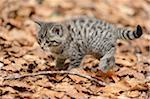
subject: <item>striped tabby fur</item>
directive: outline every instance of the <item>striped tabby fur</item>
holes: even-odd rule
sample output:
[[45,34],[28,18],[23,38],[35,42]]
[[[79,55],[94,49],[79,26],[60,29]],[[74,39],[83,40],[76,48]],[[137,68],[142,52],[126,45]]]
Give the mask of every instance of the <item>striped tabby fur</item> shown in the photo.
[[138,38],[142,35],[142,29],[139,24],[134,31],[132,31],[126,28],[119,28],[115,26],[114,25],[98,19],[92,17],[80,16],[82,17],[78,17],[68,20],[66,20],[62,22],[52,22],[48,23],[44,22],[35,22],[40,25],[40,29],[38,32],[37,40],[41,47],[43,49],[47,51],[52,53],[56,58],[56,65],[59,66],[63,66],[65,60],[69,58],[71,62],[69,67],[68,69],[79,66],[84,56],[88,54],[93,55],[97,58],[101,60],[98,67],[101,71],[106,72],[115,65],[115,60],[114,56],[116,48],[116,40],[119,39],[132,40]]

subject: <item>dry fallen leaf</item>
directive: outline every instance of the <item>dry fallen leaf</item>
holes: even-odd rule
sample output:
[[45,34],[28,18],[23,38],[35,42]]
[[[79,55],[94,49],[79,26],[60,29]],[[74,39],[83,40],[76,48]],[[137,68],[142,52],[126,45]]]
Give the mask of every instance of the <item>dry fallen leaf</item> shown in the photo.
[[135,98],[139,96],[140,94],[140,92],[136,90],[137,91],[131,91],[127,92],[127,96],[131,98]]

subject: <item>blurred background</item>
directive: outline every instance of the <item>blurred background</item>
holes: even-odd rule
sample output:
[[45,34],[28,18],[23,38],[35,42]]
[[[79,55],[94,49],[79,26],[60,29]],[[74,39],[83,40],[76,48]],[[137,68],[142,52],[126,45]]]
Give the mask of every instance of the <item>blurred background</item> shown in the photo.
[[[0,0],[0,78],[6,76],[13,74],[25,74],[32,73],[40,71],[55,70],[52,63],[42,51],[36,41],[36,36],[37,32],[35,23],[32,21],[35,19],[37,20],[50,22],[51,21],[60,21],[66,18],[70,18],[81,15],[93,16],[99,19],[105,20],[111,23],[115,24],[119,26],[126,26],[134,29],[138,24],[142,26],[143,30],[143,34],[141,38],[131,41],[123,41],[119,40],[117,44],[116,59],[116,66],[113,70],[117,76],[113,76],[112,78],[108,78],[103,81],[113,84],[113,86],[98,87],[84,79],[77,77],[73,77],[71,76],[64,78],[64,82],[56,82],[60,80],[65,76],[55,75],[50,76],[52,77],[44,76],[29,77],[20,80],[4,81],[2,85],[0,80],[0,96],[2,96],[2,99],[13,99],[17,98],[22,99],[26,98],[31,99],[46,99],[55,98],[59,99],[63,97],[65,99],[73,99],[78,98],[87,99],[88,97],[92,97],[89,99],[104,99],[104,97],[108,99],[129,99],[133,98],[138,99],[148,99],[148,95],[150,84],[143,82],[150,80],[150,0]],[[92,60],[93,61],[85,60],[85,65],[89,66],[93,66],[99,62]]]

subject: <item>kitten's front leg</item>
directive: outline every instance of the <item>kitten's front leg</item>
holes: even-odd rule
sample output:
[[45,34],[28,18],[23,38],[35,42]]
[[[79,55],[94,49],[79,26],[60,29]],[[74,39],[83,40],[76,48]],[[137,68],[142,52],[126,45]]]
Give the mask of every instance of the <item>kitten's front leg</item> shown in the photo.
[[82,56],[78,56],[80,57],[74,57],[73,59],[73,56],[70,60],[70,63],[68,69],[69,70],[70,70],[76,67],[80,66],[80,64],[82,60]]
[[57,57],[56,60],[56,66],[59,70],[60,69],[66,68],[64,66],[64,61],[65,63],[66,58],[61,58]]

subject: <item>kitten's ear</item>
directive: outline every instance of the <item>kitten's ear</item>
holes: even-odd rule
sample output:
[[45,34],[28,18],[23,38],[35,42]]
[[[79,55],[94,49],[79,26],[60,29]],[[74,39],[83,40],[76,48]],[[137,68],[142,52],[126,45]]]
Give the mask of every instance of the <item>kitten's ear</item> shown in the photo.
[[33,20],[35,23],[41,27],[43,24],[44,26],[44,22],[35,20]]
[[35,20],[34,21],[33,19],[34,23],[36,23],[36,28],[38,32],[41,30],[44,25],[44,22]]

